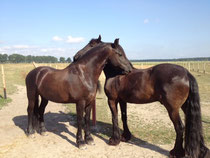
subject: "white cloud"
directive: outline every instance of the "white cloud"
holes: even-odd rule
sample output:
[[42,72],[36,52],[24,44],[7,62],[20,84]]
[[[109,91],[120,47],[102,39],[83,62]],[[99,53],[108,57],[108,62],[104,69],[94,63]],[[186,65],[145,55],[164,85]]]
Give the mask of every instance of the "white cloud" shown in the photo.
[[149,19],[144,19],[144,24],[145,24],[149,23]]
[[82,37],[76,37],[68,36],[66,42],[69,43],[79,43],[84,42],[84,38]]
[[60,52],[64,52],[66,50],[63,48],[43,48],[39,50],[42,52],[46,52],[44,53],[48,52],[52,52],[54,51],[57,52],[55,51]]
[[28,45],[14,45],[13,48],[20,49],[26,49],[31,47]]
[[[55,47],[43,46],[39,46],[23,44],[16,44],[12,45],[8,45],[0,46],[0,54],[9,54],[7,55],[16,54],[29,55],[40,56],[44,55],[49,56],[47,55],[58,57],[62,56],[65,57],[70,57],[74,56],[76,52],[81,48],[77,47],[70,47],[69,46],[70,45],[63,45],[58,47],[54,46]],[[81,41],[81,39],[77,39],[77,42],[82,41],[84,40],[83,37]],[[64,37],[62,42],[66,42],[67,38],[65,40]],[[76,42],[75,40],[74,42]]]
[[11,49],[11,47],[9,46],[2,46],[4,47],[0,47],[5,50]]
[[62,41],[63,39],[62,38],[58,36],[54,36],[52,39],[52,40],[57,41]]

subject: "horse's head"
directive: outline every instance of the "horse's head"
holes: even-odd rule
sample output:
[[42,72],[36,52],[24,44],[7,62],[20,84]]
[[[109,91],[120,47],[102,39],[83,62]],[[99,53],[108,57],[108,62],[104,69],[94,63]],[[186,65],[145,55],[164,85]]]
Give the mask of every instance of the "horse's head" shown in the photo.
[[110,69],[107,71],[117,71],[123,74],[127,74],[129,72],[133,69],[133,67],[129,60],[127,58],[123,49],[119,44],[119,39],[115,39],[114,43],[111,44],[112,49],[111,50],[112,53],[111,54],[109,57],[109,58],[105,67],[107,70],[106,66],[107,67]]
[[102,43],[101,39],[101,35],[99,35],[98,39],[94,39],[90,40],[90,42],[83,48],[77,52],[73,58],[74,61],[76,61],[81,58],[84,54],[87,54],[85,53],[89,51],[87,50],[89,50],[101,43]]

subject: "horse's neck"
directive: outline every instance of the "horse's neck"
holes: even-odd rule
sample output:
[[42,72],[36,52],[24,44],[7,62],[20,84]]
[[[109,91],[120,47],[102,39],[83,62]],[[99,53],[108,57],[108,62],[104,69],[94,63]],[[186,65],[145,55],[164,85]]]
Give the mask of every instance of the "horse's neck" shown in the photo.
[[114,69],[111,65],[107,64],[104,68],[104,73],[106,77],[106,79],[112,78],[118,75],[123,75],[122,71],[116,70],[114,70]]
[[94,80],[98,81],[100,75],[102,71],[103,70],[106,63],[108,59],[109,55],[110,54],[106,51],[101,51],[103,52],[97,52],[93,55],[86,59],[86,60],[82,63],[86,65],[86,70],[87,68],[90,74],[90,76],[93,76],[94,78]]

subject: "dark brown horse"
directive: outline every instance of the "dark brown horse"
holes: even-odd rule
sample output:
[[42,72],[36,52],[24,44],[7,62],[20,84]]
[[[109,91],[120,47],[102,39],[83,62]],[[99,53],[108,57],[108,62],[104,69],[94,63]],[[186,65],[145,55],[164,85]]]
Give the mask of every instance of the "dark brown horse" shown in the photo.
[[[27,132],[29,135],[34,133],[35,130],[43,134],[46,130],[44,124],[44,119],[43,114],[48,101],[51,101],[59,103],[76,103],[77,119],[78,129],[76,137],[77,141],[76,141],[79,148],[84,148],[86,143],[91,144],[93,143],[93,139],[90,134],[89,124],[90,116],[90,112],[94,99],[95,101],[97,82],[99,77],[106,63],[113,65],[114,67],[118,67],[126,73],[130,71],[131,67],[129,62],[122,54],[124,53],[121,46],[119,45],[119,41],[117,38],[114,43],[103,43],[86,52],[85,55],[75,62],[74,62],[64,69],[62,70],[57,70],[50,67],[39,67],[33,70],[28,74],[26,78],[26,82],[28,102],[28,125]],[[85,142],[82,136],[82,127],[83,113],[85,110],[85,125],[84,129],[85,133]],[[39,95],[41,98],[41,103],[39,106]]]
[[[130,131],[129,131],[127,123],[127,103],[143,104],[158,101],[165,106],[168,112],[170,118],[173,123],[176,133],[176,139],[174,147],[170,152],[170,155],[177,157],[188,156],[195,158],[204,158],[208,150],[204,144],[202,129],[201,114],[199,94],[198,89],[198,85],[195,78],[192,76],[188,70],[180,66],[172,64],[162,64],[146,69],[133,69],[132,72],[126,75],[119,75],[115,77],[109,77],[111,72],[104,71],[106,75],[105,92],[108,98],[108,103],[110,107],[112,114],[113,130],[113,134],[109,142],[112,145],[116,145],[120,142],[120,138],[123,141],[128,141],[131,137]],[[124,131],[121,137],[120,135],[120,131],[118,127],[117,110],[117,104],[120,103]],[[180,117],[179,113],[179,109],[182,109],[184,111],[186,120],[185,128]],[[183,133],[185,129],[185,147],[183,149]]]
[[[201,115],[199,94],[196,79],[184,68],[180,66],[172,64],[162,64],[146,69],[133,69],[132,72],[126,75],[119,75],[123,72],[110,64],[106,64],[104,71],[106,76],[105,91],[108,98],[108,103],[112,113],[113,133],[109,141],[110,146],[119,144],[120,140],[127,141],[131,138],[131,134],[128,128],[127,121],[127,102],[139,104],[148,103],[158,101],[166,107],[170,118],[173,123],[176,133],[176,139],[174,147],[170,152],[170,156],[177,157],[188,156],[192,158],[204,158],[209,156],[208,148],[205,146],[202,131]],[[120,103],[124,131],[121,137],[120,133],[117,115],[118,115],[117,108],[117,103]],[[101,41],[94,40],[84,47],[84,50],[89,50],[100,44]],[[184,111],[186,120],[185,125],[185,129],[181,120],[179,113],[180,108]],[[81,57],[85,54],[82,49],[76,57]],[[183,133],[185,131],[185,147],[183,150]],[[125,54],[122,55],[126,58]]]

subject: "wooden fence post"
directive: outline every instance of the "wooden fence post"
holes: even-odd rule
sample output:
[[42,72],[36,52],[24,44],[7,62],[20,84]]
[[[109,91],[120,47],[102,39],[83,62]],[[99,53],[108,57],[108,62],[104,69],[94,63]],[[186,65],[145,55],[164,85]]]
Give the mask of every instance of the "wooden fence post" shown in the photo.
[[198,67],[197,72],[199,72],[199,68],[200,70],[199,66],[200,68],[199,63],[198,61],[198,63]]
[[37,66],[35,62],[32,62],[35,68],[37,68]]
[[2,75],[3,87],[4,95],[4,99],[7,99],[6,87],[5,76],[4,69],[3,65],[1,65],[2,71]]
[[204,61],[203,66],[203,72],[205,75],[206,69],[206,63]]

